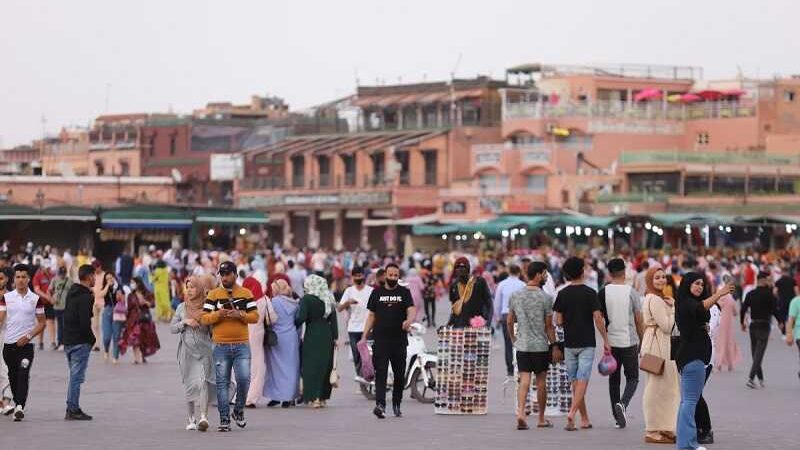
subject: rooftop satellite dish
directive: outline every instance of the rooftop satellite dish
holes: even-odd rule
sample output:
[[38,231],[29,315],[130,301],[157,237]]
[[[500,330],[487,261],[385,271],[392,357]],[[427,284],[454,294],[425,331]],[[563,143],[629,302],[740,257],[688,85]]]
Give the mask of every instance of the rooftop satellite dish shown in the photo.
[[176,168],[172,168],[171,171],[171,176],[176,183],[181,183],[183,178],[181,172]]

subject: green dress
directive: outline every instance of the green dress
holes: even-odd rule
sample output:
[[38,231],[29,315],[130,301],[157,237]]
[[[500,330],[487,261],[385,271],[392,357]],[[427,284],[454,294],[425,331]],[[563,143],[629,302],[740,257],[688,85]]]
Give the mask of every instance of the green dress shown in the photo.
[[324,317],[325,311],[325,305],[318,297],[311,295],[306,295],[301,299],[295,322],[298,328],[305,323],[305,332],[301,350],[301,365],[303,388],[303,400],[308,403],[317,399],[326,400],[330,398],[332,389],[329,380],[333,365],[334,351],[333,345],[338,336],[338,328],[335,307],[327,318]]

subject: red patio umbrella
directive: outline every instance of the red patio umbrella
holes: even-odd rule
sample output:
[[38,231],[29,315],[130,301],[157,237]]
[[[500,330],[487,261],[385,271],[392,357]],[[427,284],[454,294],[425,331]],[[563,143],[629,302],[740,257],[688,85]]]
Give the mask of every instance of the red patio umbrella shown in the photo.
[[662,98],[662,91],[658,89],[652,88],[648,88],[641,91],[634,95],[634,101],[638,102],[642,101],[655,100]]
[[708,101],[712,101],[719,100],[723,96],[723,92],[716,90],[712,90],[708,89],[704,90],[694,93],[697,95]]
[[687,93],[680,96],[680,101],[683,103],[691,103],[701,101],[704,99],[700,96],[692,93]]

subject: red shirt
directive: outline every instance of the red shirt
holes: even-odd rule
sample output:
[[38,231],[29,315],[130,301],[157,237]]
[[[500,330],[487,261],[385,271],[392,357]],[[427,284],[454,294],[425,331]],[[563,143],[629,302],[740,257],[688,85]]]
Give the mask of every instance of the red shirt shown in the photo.
[[[44,268],[40,268],[34,276],[32,280],[32,283],[35,288],[49,296],[49,286],[51,282],[51,275],[48,269]],[[41,299],[44,300],[49,304],[53,303],[47,299],[43,298]]]

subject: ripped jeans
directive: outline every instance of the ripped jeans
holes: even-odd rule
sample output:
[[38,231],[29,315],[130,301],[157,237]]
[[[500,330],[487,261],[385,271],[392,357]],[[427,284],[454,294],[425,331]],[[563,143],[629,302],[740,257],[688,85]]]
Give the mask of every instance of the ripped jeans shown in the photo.
[[229,395],[231,373],[233,370],[236,380],[236,392],[234,408],[235,413],[243,413],[250,382],[250,363],[251,357],[249,345],[245,343],[235,344],[214,344],[213,357],[215,365],[218,409],[221,421],[228,421],[230,416]]
[[15,343],[6,343],[3,347],[3,358],[8,368],[8,375],[10,387],[15,405],[25,406],[28,394],[30,375],[30,369],[32,365],[34,357],[34,344],[30,343],[19,348]]

